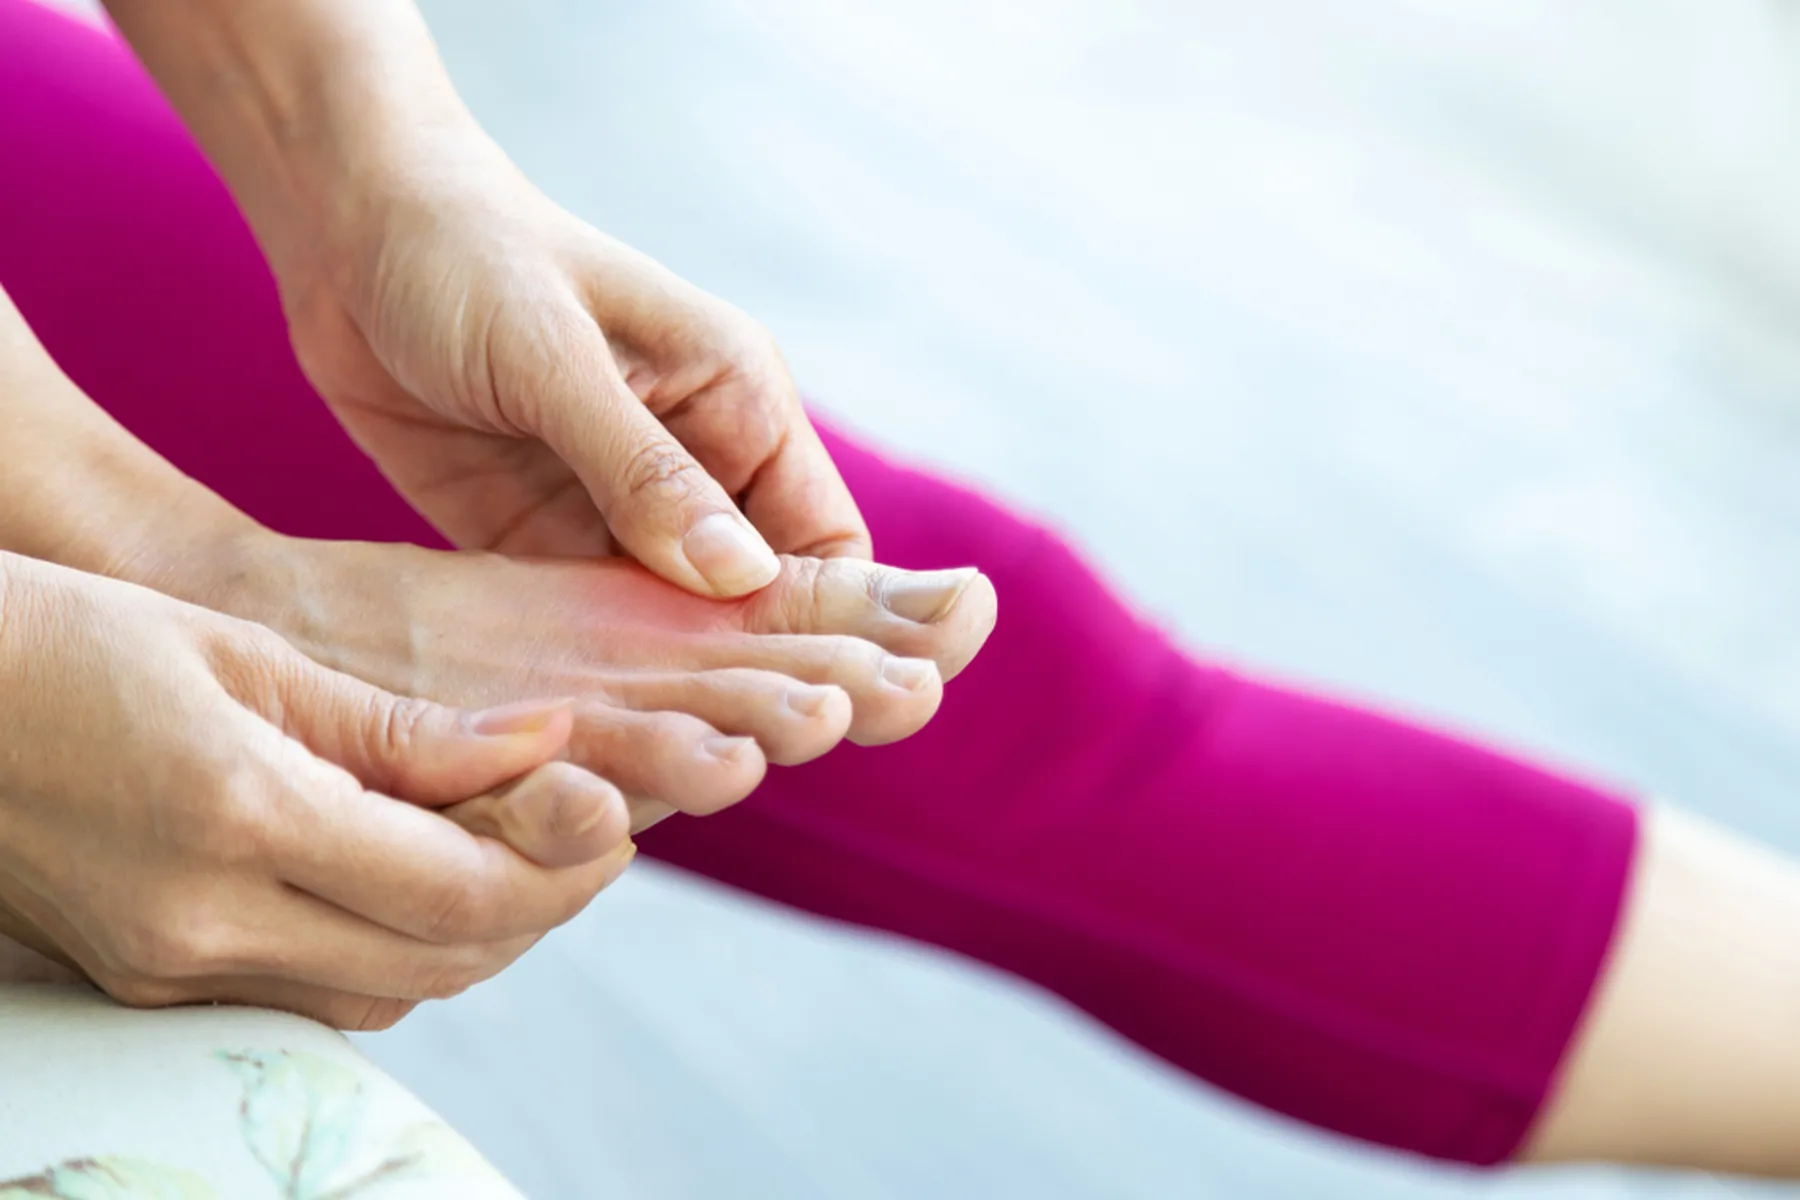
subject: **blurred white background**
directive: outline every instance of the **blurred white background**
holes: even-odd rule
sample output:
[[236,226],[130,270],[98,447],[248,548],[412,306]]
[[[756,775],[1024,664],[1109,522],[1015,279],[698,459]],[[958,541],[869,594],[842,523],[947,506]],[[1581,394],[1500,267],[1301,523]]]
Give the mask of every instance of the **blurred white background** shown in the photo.
[[[991,486],[1067,527],[1147,605],[1208,650],[1388,700],[1680,801],[1794,850],[1800,841],[1800,36],[1800,12],[1775,0],[1263,0],[663,0],[659,3],[429,0],[424,4],[466,97],[531,175],[572,209],[751,311],[778,331],[804,388],[856,429]],[[454,1120],[533,1196],[652,1198],[1622,1197],[1751,1195],[1753,1186],[1585,1173],[1488,1182],[1321,1140],[1168,1074],[1048,1001],[958,963],[772,911],[646,868],[503,979],[364,1044]]]

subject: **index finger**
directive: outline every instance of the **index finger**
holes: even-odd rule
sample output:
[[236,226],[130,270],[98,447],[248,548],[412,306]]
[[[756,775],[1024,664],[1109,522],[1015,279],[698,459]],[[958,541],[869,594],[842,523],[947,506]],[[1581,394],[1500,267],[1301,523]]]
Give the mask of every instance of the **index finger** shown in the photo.
[[[437,944],[488,942],[544,933],[575,916],[617,875],[623,864],[617,855],[557,868],[539,866],[496,839],[475,835],[443,816],[360,787],[348,774],[315,758],[305,768],[289,773],[290,788],[276,802],[284,810],[271,824],[269,851],[276,869],[286,883],[388,929]],[[557,787],[558,764],[551,764],[526,777],[527,787],[541,771]]]
[[778,553],[817,558],[843,557],[872,558],[872,542],[869,530],[839,469],[803,410],[795,403],[795,415],[775,454],[762,466],[742,499],[745,515]]

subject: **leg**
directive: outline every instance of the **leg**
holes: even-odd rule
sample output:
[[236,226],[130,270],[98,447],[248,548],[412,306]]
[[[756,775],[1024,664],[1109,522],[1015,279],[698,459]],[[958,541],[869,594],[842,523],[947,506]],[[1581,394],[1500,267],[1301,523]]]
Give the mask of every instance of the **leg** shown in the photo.
[[1260,1103],[1328,1128],[1439,1157],[1494,1163],[1511,1154],[1532,1120],[1580,1015],[1612,930],[1634,833],[1632,810],[1590,790],[1447,738],[1195,663],[1120,604],[1063,543],[981,498],[834,438],[831,448],[857,492],[884,558],[975,561],[994,579],[1005,613],[985,651],[948,692],[940,718],[912,740],[878,754],[847,750],[771,780],[750,804],[708,822],[661,829],[646,850],[801,907],[918,937],[993,963],[1047,986],[1178,1065]]
[[1672,811],[1654,811],[1646,822],[1626,916],[1592,1007],[1554,1095],[1523,1153],[1528,1161],[1614,1161],[1796,1178],[1800,1171],[1800,975],[1800,867],[1791,859]]
[[1060,541],[970,492],[900,467],[834,435],[829,444],[864,506],[883,556],[900,564],[975,561],[994,579],[1007,610],[983,654],[947,693],[940,719],[910,741],[876,753],[850,749],[772,779],[746,807],[656,832],[652,853],[799,907],[932,941],[1033,979],[1191,1072],[1293,1117],[1429,1155],[1469,1161],[1615,1161],[1800,1177],[1800,864],[1669,810],[1635,811],[1597,791],[1451,739],[1195,663],[1122,605]]
[[498,1200],[520,1195],[417,1099],[373,1069],[341,1036],[293,1016],[228,1008],[138,1012],[120,1008],[83,985],[0,985],[0,1073],[9,1087],[0,1104],[7,1136],[0,1140],[0,1199],[17,1200],[47,1196],[159,1196],[190,1200],[292,1193],[294,1180],[303,1180],[305,1196],[349,1195],[360,1181],[381,1181],[382,1195]]

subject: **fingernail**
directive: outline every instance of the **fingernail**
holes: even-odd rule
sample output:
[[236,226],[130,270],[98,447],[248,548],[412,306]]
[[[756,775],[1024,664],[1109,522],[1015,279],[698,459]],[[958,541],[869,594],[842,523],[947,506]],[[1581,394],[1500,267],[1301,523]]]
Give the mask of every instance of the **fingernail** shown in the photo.
[[978,572],[974,567],[955,570],[916,574],[897,574],[885,587],[882,594],[882,605],[893,614],[918,624],[931,624],[941,619],[951,610]]
[[771,583],[780,574],[780,564],[776,555],[747,521],[736,513],[716,512],[704,518],[688,531],[683,541],[683,552],[689,561],[718,595],[732,597],[747,594]]
[[917,691],[926,686],[937,675],[935,664],[927,660],[890,657],[884,662],[881,673],[885,681],[894,686],[909,691]]
[[824,687],[789,688],[784,697],[787,708],[799,715],[809,717],[821,715],[834,696],[836,689]]
[[746,737],[722,737],[709,739],[704,744],[704,748],[711,756],[725,762],[734,763],[740,760],[754,743],[753,739]]
[[487,737],[507,737],[540,733],[548,727],[567,706],[567,702],[534,700],[491,708],[474,713],[470,719],[470,727],[476,735]]

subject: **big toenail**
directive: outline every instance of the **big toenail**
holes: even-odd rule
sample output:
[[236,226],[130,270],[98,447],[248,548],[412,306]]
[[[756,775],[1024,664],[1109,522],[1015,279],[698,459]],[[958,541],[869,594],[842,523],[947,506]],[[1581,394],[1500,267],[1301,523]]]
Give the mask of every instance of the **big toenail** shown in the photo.
[[895,615],[919,624],[930,624],[942,619],[954,606],[968,585],[979,574],[976,568],[971,567],[957,570],[915,574],[898,574],[887,582],[881,593],[883,606]]
[[785,695],[785,701],[788,708],[800,716],[813,717],[820,715],[832,699],[835,689],[824,687],[808,687],[806,688],[790,688]]
[[908,691],[916,691],[925,687],[936,674],[935,664],[928,660],[889,657],[882,666],[882,676],[889,684]]
[[735,763],[741,760],[746,752],[754,745],[754,740],[747,737],[720,737],[707,740],[704,744],[705,750],[716,759],[730,763]]

